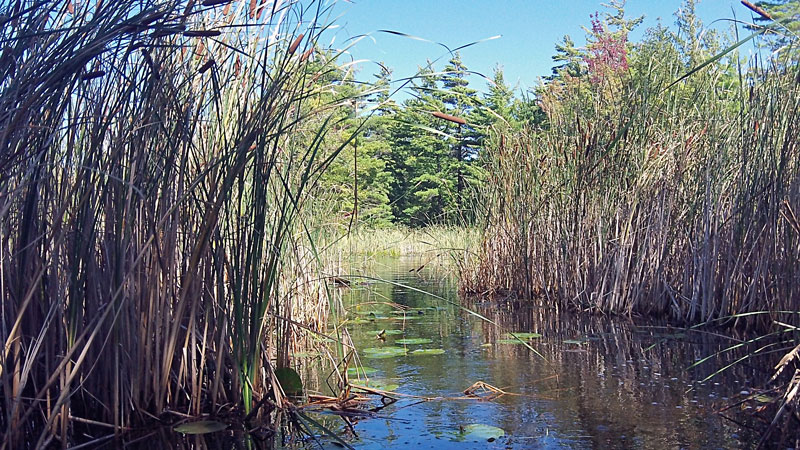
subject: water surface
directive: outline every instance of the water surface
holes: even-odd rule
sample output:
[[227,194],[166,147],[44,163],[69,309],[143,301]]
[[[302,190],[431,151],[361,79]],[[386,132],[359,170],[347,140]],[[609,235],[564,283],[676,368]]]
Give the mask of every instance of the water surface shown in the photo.
[[[426,291],[457,303],[456,285],[425,272],[410,271],[419,261],[396,259],[377,265],[376,274],[389,282],[354,283],[342,296],[348,319],[347,327],[359,352],[359,363],[375,371],[352,382],[390,388],[407,396],[376,411],[376,417],[356,419],[351,429],[333,415],[323,421],[357,448],[390,448],[411,446],[425,448],[750,448],[757,439],[717,412],[748,392],[751,381],[763,378],[762,368],[739,364],[704,382],[700,382],[737,355],[716,359],[689,370],[691,363],[731,346],[735,342],[708,332],[698,332],[594,316],[577,316],[523,303],[496,301],[470,304],[470,308],[496,323],[496,327],[450,303],[419,291]],[[491,400],[464,399],[464,390],[480,380],[507,393]],[[510,331],[542,334],[527,340],[534,352],[506,334]],[[401,348],[400,356],[384,357],[387,348]],[[502,438],[496,435],[497,428],[504,431]]]

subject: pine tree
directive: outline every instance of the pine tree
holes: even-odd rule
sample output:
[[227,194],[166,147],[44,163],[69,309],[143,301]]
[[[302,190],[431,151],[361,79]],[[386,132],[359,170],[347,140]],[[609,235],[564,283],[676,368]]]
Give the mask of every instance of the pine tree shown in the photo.
[[573,77],[579,77],[585,74],[585,68],[582,63],[583,61],[583,52],[575,46],[574,42],[569,35],[564,35],[561,42],[555,45],[556,54],[552,56],[552,60],[557,64],[551,68],[553,74],[546,79],[551,80],[560,78],[566,75]]
[[755,22],[764,25],[769,25],[776,21],[781,24],[776,29],[777,34],[770,34],[770,47],[775,50],[789,47],[790,42],[796,42],[800,33],[800,0],[770,0],[756,2],[756,6],[760,7],[772,17],[768,18],[757,15],[754,18]]
[[455,138],[446,140],[455,161],[451,161],[449,176],[455,178],[455,213],[462,218],[465,210],[465,198],[471,162],[478,156],[479,148],[483,139],[483,133],[474,126],[479,117],[476,107],[478,102],[476,90],[469,87],[469,83],[466,78],[467,70],[461,59],[460,54],[456,52],[445,67],[442,79],[442,88],[436,94],[445,106],[445,113],[465,120],[466,124],[460,124],[442,119],[436,119],[447,134]]

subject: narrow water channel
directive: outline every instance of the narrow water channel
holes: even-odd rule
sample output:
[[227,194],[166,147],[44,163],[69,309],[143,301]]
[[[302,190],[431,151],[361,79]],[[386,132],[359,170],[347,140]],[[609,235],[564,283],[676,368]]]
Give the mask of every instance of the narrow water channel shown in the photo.
[[[447,302],[419,291],[425,291],[458,303],[456,284],[425,273],[409,272],[419,262],[403,259],[383,260],[376,268],[377,277],[390,281],[355,284],[342,294],[350,332],[366,373],[350,371],[351,381],[393,391],[406,395],[367,418],[356,419],[351,430],[336,416],[326,416],[323,421],[356,448],[583,448],[750,448],[757,439],[717,412],[748,393],[753,380],[763,379],[766,368],[740,363],[705,382],[701,381],[735,359],[734,351],[688,370],[695,361],[730,347],[735,341],[707,332],[696,332],[616,319],[559,314],[551,309],[504,302],[475,303],[469,307],[499,325],[495,326]],[[465,399],[464,391],[478,381],[503,390],[506,394],[490,400]],[[506,333],[518,331],[533,351]]]

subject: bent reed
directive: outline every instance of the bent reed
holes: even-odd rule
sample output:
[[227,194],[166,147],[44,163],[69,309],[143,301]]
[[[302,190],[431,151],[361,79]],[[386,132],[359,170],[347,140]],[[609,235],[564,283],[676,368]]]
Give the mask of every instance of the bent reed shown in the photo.
[[297,221],[309,187],[337,152],[319,153],[331,105],[315,99],[326,88],[319,75],[334,71],[335,53],[316,47],[327,11],[323,2],[167,1],[68,2],[50,0],[9,2],[0,7],[0,273],[2,356],[0,383],[2,448],[71,446],[191,416],[228,415],[235,424],[257,419],[283,403],[273,368],[287,366],[290,352],[306,331],[324,331],[329,310],[327,289],[316,274],[318,260]]

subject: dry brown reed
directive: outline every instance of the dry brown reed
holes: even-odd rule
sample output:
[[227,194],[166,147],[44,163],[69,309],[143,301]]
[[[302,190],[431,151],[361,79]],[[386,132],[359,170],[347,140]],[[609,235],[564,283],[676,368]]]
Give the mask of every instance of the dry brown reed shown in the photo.
[[[78,2],[65,9],[63,1],[10,2],[2,6],[0,86],[0,330],[3,345],[0,372],[0,447],[10,449],[73,445],[123,436],[126,430],[154,423],[167,425],[176,417],[230,414],[232,424],[270,412],[252,410],[268,398],[280,406],[282,395],[272,368],[290,365],[289,355],[303,333],[323,330],[329,299],[320,278],[313,246],[299,238],[297,220],[307,189],[328,160],[318,158],[319,142],[326,130],[324,102],[307,103],[323,86],[309,84],[312,59],[291,58],[292,32],[307,24],[310,47],[327,27],[319,23],[326,9],[314,1],[301,8],[292,0],[270,10],[261,21],[263,3],[217,2],[126,0],[119,2]],[[333,62],[320,57],[312,70],[323,70]]]
[[489,178],[483,198],[492,207],[478,265],[461,282],[466,293],[512,293],[524,298],[543,297],[555,303],[579,309],[630,315],[635,313],[670,317],[680,323],[698,323],[728,318],[728,322],[751,327],[771,327],[774,320],[797,324],[800,307],[800,236],[792,220],[800,209],[800,74],[792,64],[752,70],[749,85],[738,85],[722,67],[709,71],[675,90],[661,91],[675,72],[659,75],[653,70],[644,77],[592,90],[576,79],[554,84],[542,95],[542,107],[549,114],[546,128],[516,133],[501,130],[489,152]]

